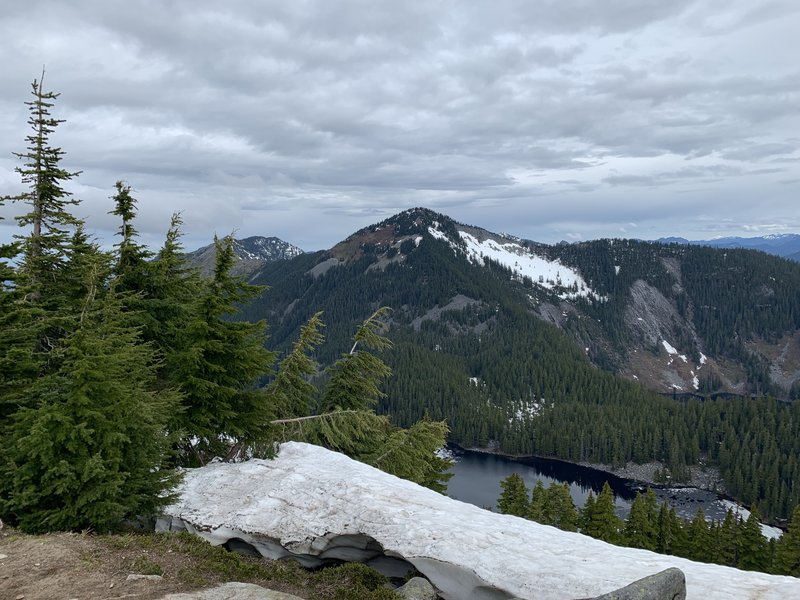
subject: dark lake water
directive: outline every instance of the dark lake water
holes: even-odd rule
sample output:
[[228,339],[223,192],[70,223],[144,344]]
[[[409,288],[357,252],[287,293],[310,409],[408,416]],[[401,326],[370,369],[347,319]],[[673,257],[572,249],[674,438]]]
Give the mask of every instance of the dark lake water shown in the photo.
[[[562,461],[534,457],[514,459],[496,455],[458,449],[456,453],[458,462],[451,469],[453,475],[448,484],[448,495],[452,498],[478,506],[495,510],[497,500],[501,493],[500,482],[513,473],[518,473],[523,479],[530,491],[535,485],[537,480],[541,480],[546,488],[553,482],[569,484],[571,496],[577,508],[582,508],[590,491],[597,496],[606,480],[616,495],[616,511],[619,516],[626,518],[639,484],[598,470]],[[717,494],[695,488],[677,489],[653,488],[659,500],[669,502],[682,518],[691,519],[698,507],[702,506],[708,518],[723,519],[727,509]]]

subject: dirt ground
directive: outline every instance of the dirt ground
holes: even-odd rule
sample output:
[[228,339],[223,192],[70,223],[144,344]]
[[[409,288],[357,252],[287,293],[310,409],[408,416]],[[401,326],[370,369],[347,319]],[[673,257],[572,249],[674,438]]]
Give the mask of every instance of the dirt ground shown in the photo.
[[[246,557],[228,554],[232,560],[222,555],[223,551],[200,541],[214,551],[210,555],[195,542],[174,535],[164,540],[155,535],[98,536],[89,534],[64,533],[30,536],[6,527],[0,531],[0,600],[85,600],[135,598],[143,600],[160,598],[166,594],[196,590],[229,580],[247,581],[282,591],[302,595],[298,588],[265,576],[264,570],[253,567]],[[153,574],[162,572],[161,580],[125,581],[129,574]],[[280,566],[277,570],[291,571]]]

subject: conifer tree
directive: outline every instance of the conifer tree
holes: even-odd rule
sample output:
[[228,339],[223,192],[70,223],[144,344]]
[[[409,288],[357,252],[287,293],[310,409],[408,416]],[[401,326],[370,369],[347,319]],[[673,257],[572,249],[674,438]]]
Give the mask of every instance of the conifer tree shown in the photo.
[[502,491],[497,503],[498,508],[501,513],[522,517],[526,517],[529,511],[528,496],[528,492],[525,484],[521,476],[517,473],[513,473],[500,482],[500,486]]
[[115,245],[117,249],[114,269],[116,289],[120,292],[131,292],[140,295],[147,289],[150,277],[148,262],[154,255],[138,242],[137,237],[138,233],[133,224],[136,214],[136,200],[131,194],[131,186],[121,181],[117,181],[115,185],[117,192],[112,198],[116,207],[109,213],[120,217],[122,221],[118,232],[120,239]]
[[738,562],[737,567],[744,570],[761,571],[765,571],[769,563],[769,548],[768,543],[761,530],[760,515],[756,507],[752,507],[750,514],[740,529],[740,534],[738,540],[739,549],[738,554]]
[[50,112],[59,94],[44,91],[43,86],[44,71],[42,77],[32,83],[32,100],[26,103],[29,109],[28,123],[33,131],[26,137],[28,145],[24,152],[15,154],[24,164],[14,169],[20,174],[22,183],[28,185],[28,191],[9,198],[14,201],[25,203],[29,208],[25,214],[16,217],[20,226],[32,228],[27,235],[21,236],[23,258],[19,269],[32,287],[31,298],[37,300],[52,301],[52,282],[58,280],[57,273],[63,264],[70,232],[80,221],[69,212],[69,206],[79,202],[62,186],[80,173],[66,171],[60,165],[64,152],[59,148],[51,145],[50,136],[62,121],[53,117]]
[[702,562],[712,562],[714,554],[710,530],[705,518],[705,514],[701,506],[696,512],[687,529],[687,543],[686,552],[681,554],[691,560]]
[[569,485],[565,483],[561,484],[552,482],[545,492],[546,496],[546,508],[545,512],[549,513],[548,523],[565,531],[577,531],[579,518],[578,514],[570,493]]
[[74,328],[53,352],[59,355],[58,368],[36,379],[26,391],[33,401],[13,414],[0,444],[0,514],[27,532],[73,529],[108,529],[117,526],[122,518],[151,513],[171,499],[168,492],[176,483],[174,471],[162,468],[169,447],[164,424],[176,407],[174,395],[150,392],[155,358],[152,349],[140,342],[137,330],[130,325],[115,291],[104,289],[108,257],[95,250],[81,256],[85,302],[75,317]]
[[308,355],[325,339],[320,330],[324,325],[321,319],[322,312],[317,312],[301,329],[299,336],[290,353],[280,362],[276,376],[267,386],[266,392],[276,409],[278,416],[285,417],[307,415],[313,409],[317,389],[309,380],[311,376],[317,374],[318,364]]
[[244,447],[257,443],[275,415],[263,389],[255,388],[260,378],[270,374],[275,355],[265,348],[266,324],[230,320],[239,305],[251,299],[261,292],[261,288],[247,284],[230,273],[234,258],[232,237],[228,236],[222,241],[215,238],[216,260],[213,280],[208,281],[196,302],[190,322],[178,333],[182,354],[168,357],[169,365],[183,395],[183,410],[176,414],[171,424],[171,430],[181,434],[180,448],[186,461],[202,464],[216,456],[233,458]]
[[637,493],[630,510],[624,529],[624,537],[626,545],[636,548],[655,550],[657,543],[657,521],[658,517],[656,496],[652,490],[648,489],[646,494]]
[[391,375],[391,369],[381,360],[366,349],[381,351],[391,347],[391,341],[379,333],[383,326],[383,320],[388,316],[389,310],[386,306],[377,310],[359,326],[353,339],[353,345],[349,353],[345,354],[327,369],[331,376],[323,398],[322,412],[329,412],[335,410],[360,410],[372,408],[383,394],[378,386]]
[[715,562],[728,566],[736,567],[738,559],[738,546],[739,524],[738,519],[734,514],[732,509],[729,509],[724,520],[717,529]]
[[788,530],[781,537],[777,543],[775,561],[776,569],[778,573],[800,577],[800,504],[794,508]]
[[614,495],[609,484],[605,482],[601,491],[594,502],[590,505],[588,501],[584,509],[582,533],[610,543],[617,543],[620,538],[620,534],[623,524],[622,520],[615,513]]
[[536,483],[531,493],[531,497],[527,518],[537,522],[546,524],[545,511],[546,490],[541,479],[537,479]]

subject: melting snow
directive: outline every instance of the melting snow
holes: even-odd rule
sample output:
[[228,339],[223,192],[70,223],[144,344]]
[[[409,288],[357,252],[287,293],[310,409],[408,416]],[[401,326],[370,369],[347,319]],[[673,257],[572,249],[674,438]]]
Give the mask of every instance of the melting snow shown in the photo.
[[[750,517],[750,511],[729,500],[720,500],[719,503],[722,504],[726,511],[729,509],[733,510],[734,515],[738,515],[745,521]],[[760,524],[762,535],[768,539],[776,539],[782,536],[783,533],[781,529],[761,523]]]
[[[557,289],[560,298],[591,297],[600,298],[597,294],[589,288],[584,280],[577,272],[562,264],[557,260],[551,261],[536,255],[517,243],[500,243],[492,239],[488,239],[481,242],[467,232],[459,231],[461,238],[466,243],[468,256],[472,262],[484,265],[486,258],[493,260],[512,270],[518,276],[527,277],[549,289]],[[560,288],[565,288],[570,291],[564,291]]]
[[677,350],[672,346],[665,340],[662,340],[662,344],[665,349],[669,354],[673,355],[677,355]]
[[[218,545],[235,536],[262,545],[279,543],[297,553],[311,552],[333,536],[372,538],[391,555],[403,557],[432,578],[440,588],[449,583],[452,591],[467,574],[480,584],[503,587],[509,595],[544,600],[597,596],[669,567],[678,567],[686,574],[687,600],[736,599],[782,600],[798,596],[798,579],[746,571],[630,548],[621,548],[575,533],[571,533],[513,516],[496,514],[452,499],[321,448],[305,444],[283,443],[276,460],[252,460],[240,463],[213,463],[199,469],[188,469],[178,491],[178,499],[165,513],[188,524],[196,533]],[[450,597],[471,597],[466,593]]]

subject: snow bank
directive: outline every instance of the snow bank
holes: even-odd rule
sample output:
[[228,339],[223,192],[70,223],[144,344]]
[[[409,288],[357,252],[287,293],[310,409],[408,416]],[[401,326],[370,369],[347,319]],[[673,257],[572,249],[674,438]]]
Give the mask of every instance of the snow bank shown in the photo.
[[688,599],[748,599],[775,600],[800,597],[800,580],[699,563],[640,550],[616,547],[578,534],[570,533],[512,516],[496,514],[446,497],[322,448],[300,443],[285,443],[275,461],[257,460],[234,464],[216,463],[186,472],[177,503],[168,508],[158,527],[164,529],[185,526],[219,545],[234,537],[243,540],[268,556],[295,556],[308,561],[320,556],[358,558],[381,551],[386,560],[406,561],[414,565],[451,599],[518,597],[555,600],[597,596],[620,588],[633,581],[674,566],[686,573]]

